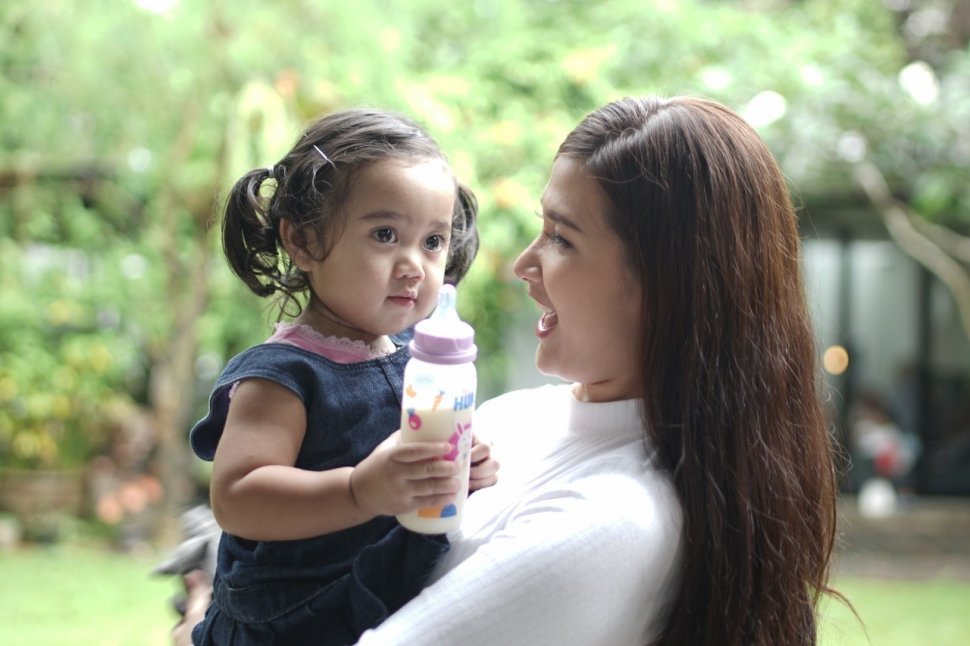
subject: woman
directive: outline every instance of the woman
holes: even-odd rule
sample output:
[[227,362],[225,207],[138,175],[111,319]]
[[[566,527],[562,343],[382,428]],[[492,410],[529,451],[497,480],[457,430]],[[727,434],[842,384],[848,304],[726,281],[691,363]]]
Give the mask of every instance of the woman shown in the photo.
[[719,644],[815,644],[815,610],[826,585],[835,528],[835,473],[819,398],[815,348],[801,280],[796,219],[782,173],[758,135],[738,115],[715,103],[697,98],[644,98],[612,102],[585,118],[560,146],[543,199],[543,231],[514,264],[542,312],[536,327],[538,369],[574,383],[511,393],[483,405],[476,416],[476,431],[495,435],[495,452],[504,466],[499,484],[472,496],[450,553],[438,564],[429,587],[373,631],[366,632],[359,644]]

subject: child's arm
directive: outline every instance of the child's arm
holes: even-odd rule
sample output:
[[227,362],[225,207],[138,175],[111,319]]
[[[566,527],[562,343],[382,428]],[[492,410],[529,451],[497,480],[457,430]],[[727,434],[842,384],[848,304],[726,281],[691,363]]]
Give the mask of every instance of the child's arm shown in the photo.
[[294,468],[294,464],[306,430],[306,411],[300,399],[284,386],[260,379],[249,379],[241,382],[233,395],[224,431],[215,454],[211,485],[212,507],[219,524],[226,532],[252,540],[295,540],[334,532],[360,524],[380,514],[392,515],[446,503],[458,489],[455,463],[432,459],[446,454],[452,449],[447,442],[397,444],[395,435],[385,441],[357,466],[318,472]]

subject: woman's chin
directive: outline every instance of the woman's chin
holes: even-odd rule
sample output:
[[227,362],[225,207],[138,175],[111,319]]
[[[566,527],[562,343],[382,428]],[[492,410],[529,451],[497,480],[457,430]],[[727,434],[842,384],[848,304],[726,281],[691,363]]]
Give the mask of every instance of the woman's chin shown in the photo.
[[549,354],[546,350],[545,352],[541,344],[536,350],[535,364],[537,371],[544,376],[557,378],[566,381],[572,380],[568,375],[568,371],[564,370],[564,367]]

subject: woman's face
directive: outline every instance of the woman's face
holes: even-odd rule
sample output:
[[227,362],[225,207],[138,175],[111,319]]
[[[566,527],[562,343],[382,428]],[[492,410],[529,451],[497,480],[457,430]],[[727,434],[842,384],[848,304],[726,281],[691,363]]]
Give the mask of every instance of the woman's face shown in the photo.
[[529,294],[544,310],[535,328],[539,342],[535,364],[541,373],[579,383],[574,390],[578,398],[588,401],[609,401],[637,397],[639,382],[637,349],[641,331],[639,285],[626,265],[620,241],[606,221],[607,198],[596,181],[588,176],[581,163],[567,157],[558,157],[542,198],[542,231],[517,259],[513,267],[515,274],[528,284]]

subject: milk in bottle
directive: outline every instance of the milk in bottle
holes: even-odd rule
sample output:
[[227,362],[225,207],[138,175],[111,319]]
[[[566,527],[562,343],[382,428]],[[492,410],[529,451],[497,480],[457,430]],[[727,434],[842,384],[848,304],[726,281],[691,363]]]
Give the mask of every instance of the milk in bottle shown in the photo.
[[440,289],[437,309],[429,318],[417,323],[410,346],[411,358],[405,368],[402,402],[401,442],[428,441],[447,441],[453,448],[443,459],[458,461],[461,485],[454,500],[444,505],[396,516],[401,525],[413,531],[431,534],[445,533],[459,526],[468,490],[473,417],[477,379],[474,363],[477,354],[472,326],[460,320],[456,308],[456,292],[453,286],[445,285]]

